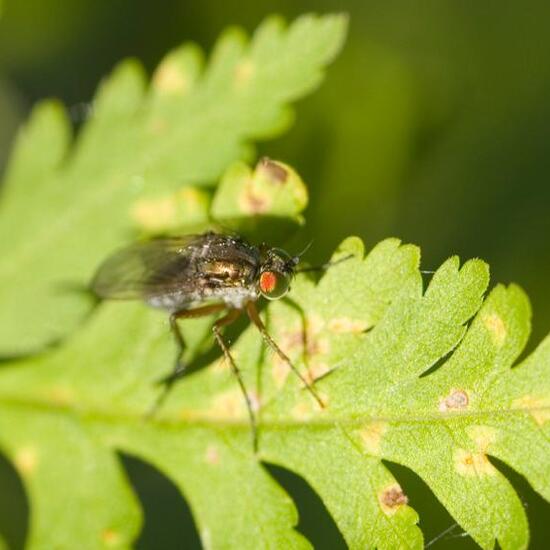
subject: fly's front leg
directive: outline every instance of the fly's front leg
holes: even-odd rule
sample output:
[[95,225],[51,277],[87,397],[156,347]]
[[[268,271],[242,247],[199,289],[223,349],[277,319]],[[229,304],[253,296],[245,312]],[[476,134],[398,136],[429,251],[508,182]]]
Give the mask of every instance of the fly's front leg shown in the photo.
[[177,319],[196,318],[208,315],[224,310],[225,304],[211,304],[213,305],[204,306],[192,309],[178,311],[171,314],[169,319],[170,325],[170,329],[174,337],[177,349],[177,353],[174,367],[171,373],[159,380],[158,383],[164,385],[161,392],[147,415],[149,417],[153,416],[166,399],[175,382],[184,374],[186,367],[182,360],[182,356],[185,349],[185,344],[184,339],[178,324]]
[[265,326],[259,315],[257,310],[253,302],[249,302],[246,307],[247,313],[250,319],[258,329],[264,340],[267,344],[280,358],[298,377],[312,396],[317,402],[321,408],[326,407],[319,395],[311,384],[304,377],[292,362],[288,356],[282,351],[266,330]]
[[216,340],[223,352],[226,359],[230,366],[232,371],[236,378],[246,403],[251,425],[252,432],[253,446],[255,453],[258,447],[257,428],[257,423],[254,411],[252,400],[246,389],[242,375],[233,358],[228,347],[223,338],[221,328],[232,323],[240,316],[241,310],[233,309],[226,316],[218,320],[213,326],[213,330]]

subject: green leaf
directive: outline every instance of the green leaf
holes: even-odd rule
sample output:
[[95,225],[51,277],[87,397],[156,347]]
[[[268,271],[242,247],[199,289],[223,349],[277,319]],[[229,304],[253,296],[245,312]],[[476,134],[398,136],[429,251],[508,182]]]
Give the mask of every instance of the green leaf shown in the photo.
[[338,262],[317,281],[304,274],[297,275],[288,299],[268,304],[261,312],[270,333],[324,399],[322,410],[278,356],[267,353],[254,326],[227,335],[260,419],[259,449],[255,455],[245,402],[227,364],[211,352],[211,318],[182,321],[189,359],[205,366],[181,380],[156,416],[146,417],[160,390],[154,382],[171,370],[176,352],[165,314],[138,303],[105,303],[92,310],[85,297],[65,292],[63,285],[86,282],[107,253],[133,236],[199,231],[212,225],[275,243],[301,224],[308,193],[297,173],[283,163],[263,159],[252,169],[240,161],[230,165],[216,190],[209,186],[230,162],[250,155],[250,141],[280,132],[288,121],[287,103],[313,88],[341,43],[345,21],[341,16],[300,18],[285,31],[277,19],[267,20],[247,47],[240,31],[229,31],[219,42],[206,69],[197,48],[189,45],[170,54],[160,65],[147,92],[138,65],[127,61],[100,89],[91,117],[74,147],[63,109],[53,101],[39,106],[17,140],[0,205],[0,301],[0,352],[25,353],[78,328],[56,347],[35,356],[4,363],[0,373],[0,447],[20,473],[31,503],[29,548],[130,548],[142,524],[140,507],[118,459],[118,450],[150,462],[173,481],[188,501],[205,548],[309,548],[310,544],[296,529],[298,518],[293,502],[261,464],[276,463],[301,475],[321,497],[350,548],[423,548],[414,501],[383,461],[400,463],[420,475],[456,520],[482,548],[520,549],[528,545],[528,523],[518,495],[490,457],[498,458],[524,476],[544,498],[550,497],[550,337],[517,366],[530,331],[530,306],[520,288],[497,286],[487,297],[488,267],[478,259],[463,264],[451,257],[425,285],[419,271],[419,249],[390,238],[365,255],[360,239],[347,238],[333,255]]
[[[498,286],[484,299],[488,283],[488,267],[477,259],[460,266],[456,257],[442,264],[424,291],[417,249],[393,239],[381,242],[364,259],[361,241],[351,237],[338,248],[334,260],[351,254],[355,257],[334,266],[316,283],[304,274],[297,277],[288,302],[273,302],[263,312],[271,334],[306,376],[318,379],[316,386],[328,406],[323,411],[277,358],[264,352],[259,334],[249,326],[231,347],[260,411],[259,456],[254,456],[247,413],[237,385],[221,358],[180,382],[159,414],[149,421],[143,417],[156,396],[154,381],[169,370],[175,352],[164,314],[134,303],[102,305],[65,346],[0,370],[0,444],[17,467],[32,499],[31,538],[35,546],[65,546],[69,540],[85,540],[90,548],[126,544],[135,537],[139,515],[113,453],[118,449],[152,463],[172,479],[188,500],[205,547],[225,547],[229,536],[234,547],[308,547],[308,542],[295,531],[298,516],[291,501],[260,464],[260,460],[282,465],[304,477],[321,497],[351,548],[423,548],[414,501],[381,461],[398,462],[418,472],[457,521],[482,548],[492,548],[496,539],[504,550],[528,546],[526,513],[508,480],[490,460],[493,455],[521,473],[542,496],[550,500],[550,338],[519,365],[513,366],[529,335],[530,309],[524,293],[516,286]],[[70,500],[88,513],[57,516],[57,506]],[[197,320],[183,322],[185,333],[197,332]]]
[[243,33],[233,28],[221,37],[206,65],[198,48],[188,44],[169,54],[159,66],[148,87],[141,67],[136,61],[124,61],[101,86],[92,104],[92,114],[74,143],[65,110],[56,102],[48,101],[36,107],[27,126],[20,132],[6,176],[0,209],[0,355],[28,353],[65,336],[81,321],[91,302],[84,293],[66,291],[67,287],[87,284],[97,264],[111,251],[131,238],[136,204],[153,196],[173,193],[190,184],[205,186],[214,182],[231,161],[252,156],[251,140],[270,138],[286,129],[291,119],[288,104],[314,89],[322,79],[323,70],[340,49],[345,33],[346,17],[338,15],[301,17],[286,29],[277,17],[264,21],[248,44]]
[[253,171],[244,162],[236,162],[228,168],[213,194],[203,189],[187,186],[173,193],[145,197],[135,203],[132,214],[137,229],[150,235],[183,234],[202,231],[214,227],[220,230],[236,232],[255,239],[268,239],[272,242],[281,242],[285,236],[304,223],[301,213],[307,205],[308,199],[307,189],[300,177],[289,165],[263,157]]

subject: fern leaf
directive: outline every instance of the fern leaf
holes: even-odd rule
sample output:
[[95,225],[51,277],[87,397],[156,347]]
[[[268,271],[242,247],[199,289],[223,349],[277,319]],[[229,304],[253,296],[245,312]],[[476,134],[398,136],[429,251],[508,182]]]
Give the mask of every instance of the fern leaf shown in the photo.
[[268,138],[282,132],[290,121],[288,104],[312,90],[321,81],[323,69],[338,51],[345,33],[346,18],[342,16],[304,16],[286,29],[278,18],[267,19],[248,43],[242,31],[230,30],[220,38],[207,65],[197,47],[189,44],[169,54],[160,64],[148,87],[141,66],[135,61],[125,61],[103,82],[92,105],[92,115],[73,144],[66,112],[58,103],[49,101],[39,105],[18,138],[6,176],[0,208],[0,344],[0,355],[28,353],[63,337],[75,327],[91,306],[84,293],[62,291],[68,286],[87,283],[89,275],[106,254],[127,240],[136,202],[152,195],[174,192],[189,184],[202,185],[212,184],[231,161],[251,156],[251,140]]
[[[527,521],[521,503],[508,481],[490,459],[493,455],[522,473],[545,498],[550,498],[548,452],[550,355],[547,341],[520,365],[511,368],[529,333],[529,305],[519,288],[497,286],[483,302],[488,280],[486,265],[476,259],[460,266],[455,258],[443,264],[423,293],[416,248],[391,240],[383,241],[364,258],[359,240],[348,239],[334,256],[353,253],[356,257],[329,270],[317,285],[302,274],[290,294],[303,313],[283,303],[273,303],[265,313],[271,332],[307,376],[322,377],[316,384],[329,406],[323,412],[277,359],[263,352],[259,336],[251,326],[232,347],[250,389],[256,394],[261,417],[259,458],[253,454],[246,411],[234,379],[221,359],[181,382],[158,417],[148,423],[142,416],[157,395],[153,381],[166,372],[175,352],[163,315],[137,304],[105,304],[65,346],[46,355],[4,368],[0,374],[0,440],[28,486],[33,508],[31,539],[47,545],[64,545],[63,532],[74,538],[85,532],[91,547],[100,547],[106,538],[126,544],[135,536],[140,516],[113,452],[119,449],[153,464],[172,479],[188,499],[205,546],[224,547],[231,532],[231,543],[240,547],[301,547],[308,544],[293,528],[298,518],[291,502],[261,466],[259,459],[282,465],[302,475],[321,496],[351,548],[423,547],[416,513],[403,488],[381,461],[385,459],[409,466],[422,477],[462,527],[484,548],[491,548],[496,539],[504,549],[523,547],[528,543]],[[88,511],[63,516],[63,527],[50,529],[57,507],[70,500]],[[426,376],[419,376],[443,358],[443,364]],[[192,320],[185,323],[186,332],[197,330]]]

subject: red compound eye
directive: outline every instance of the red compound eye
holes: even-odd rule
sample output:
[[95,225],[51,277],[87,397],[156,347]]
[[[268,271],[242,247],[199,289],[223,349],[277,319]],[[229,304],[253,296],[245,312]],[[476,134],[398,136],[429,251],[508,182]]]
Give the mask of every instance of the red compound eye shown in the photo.
[[275,300],[281,298],[288,292],[290,283],[291,276],[283,273],[269,271],[265,271],[260,274],[259,281],[259,289],[262,295],[269,300]]
[[261,291],[266,294],[273,292],[277,285],[277,278],[276,274],[270,271],[266,271],[261,274],[259,283]]

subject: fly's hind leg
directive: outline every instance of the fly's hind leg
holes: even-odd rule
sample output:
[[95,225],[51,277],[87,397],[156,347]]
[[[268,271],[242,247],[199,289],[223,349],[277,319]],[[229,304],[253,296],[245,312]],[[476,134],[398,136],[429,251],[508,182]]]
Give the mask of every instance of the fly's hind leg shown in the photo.
[[151,418],[155,414],[165,401],[176,381],[184,375],[186,369],[186,365],[182,360],[183,353],[185,349],[185,342],[177,321],[180,319],[197,318],[221,311],[226,308],[224,304],[215,304],[191,309],[185,309],[171,313],[169,320],[170,324],[170,329],[174,337],[177,349],[175,363],[173,370],[167,375],[157,382],[163,386],[153,405],[146,416]]
[[223,338],[221,328],[232,323],[240,316],[241,311],[237,309],[233,309],[225,316],[218,320],[213,326],[213,330],[216,340],[223,352],[226,359],[230,366],[232,371],[236,378],[246,403],[251,425],[254,452],[256,452],[258,447],[257,428],[257,423],[252,400],[246,389],[242,375],[233,358],[228,347]]

